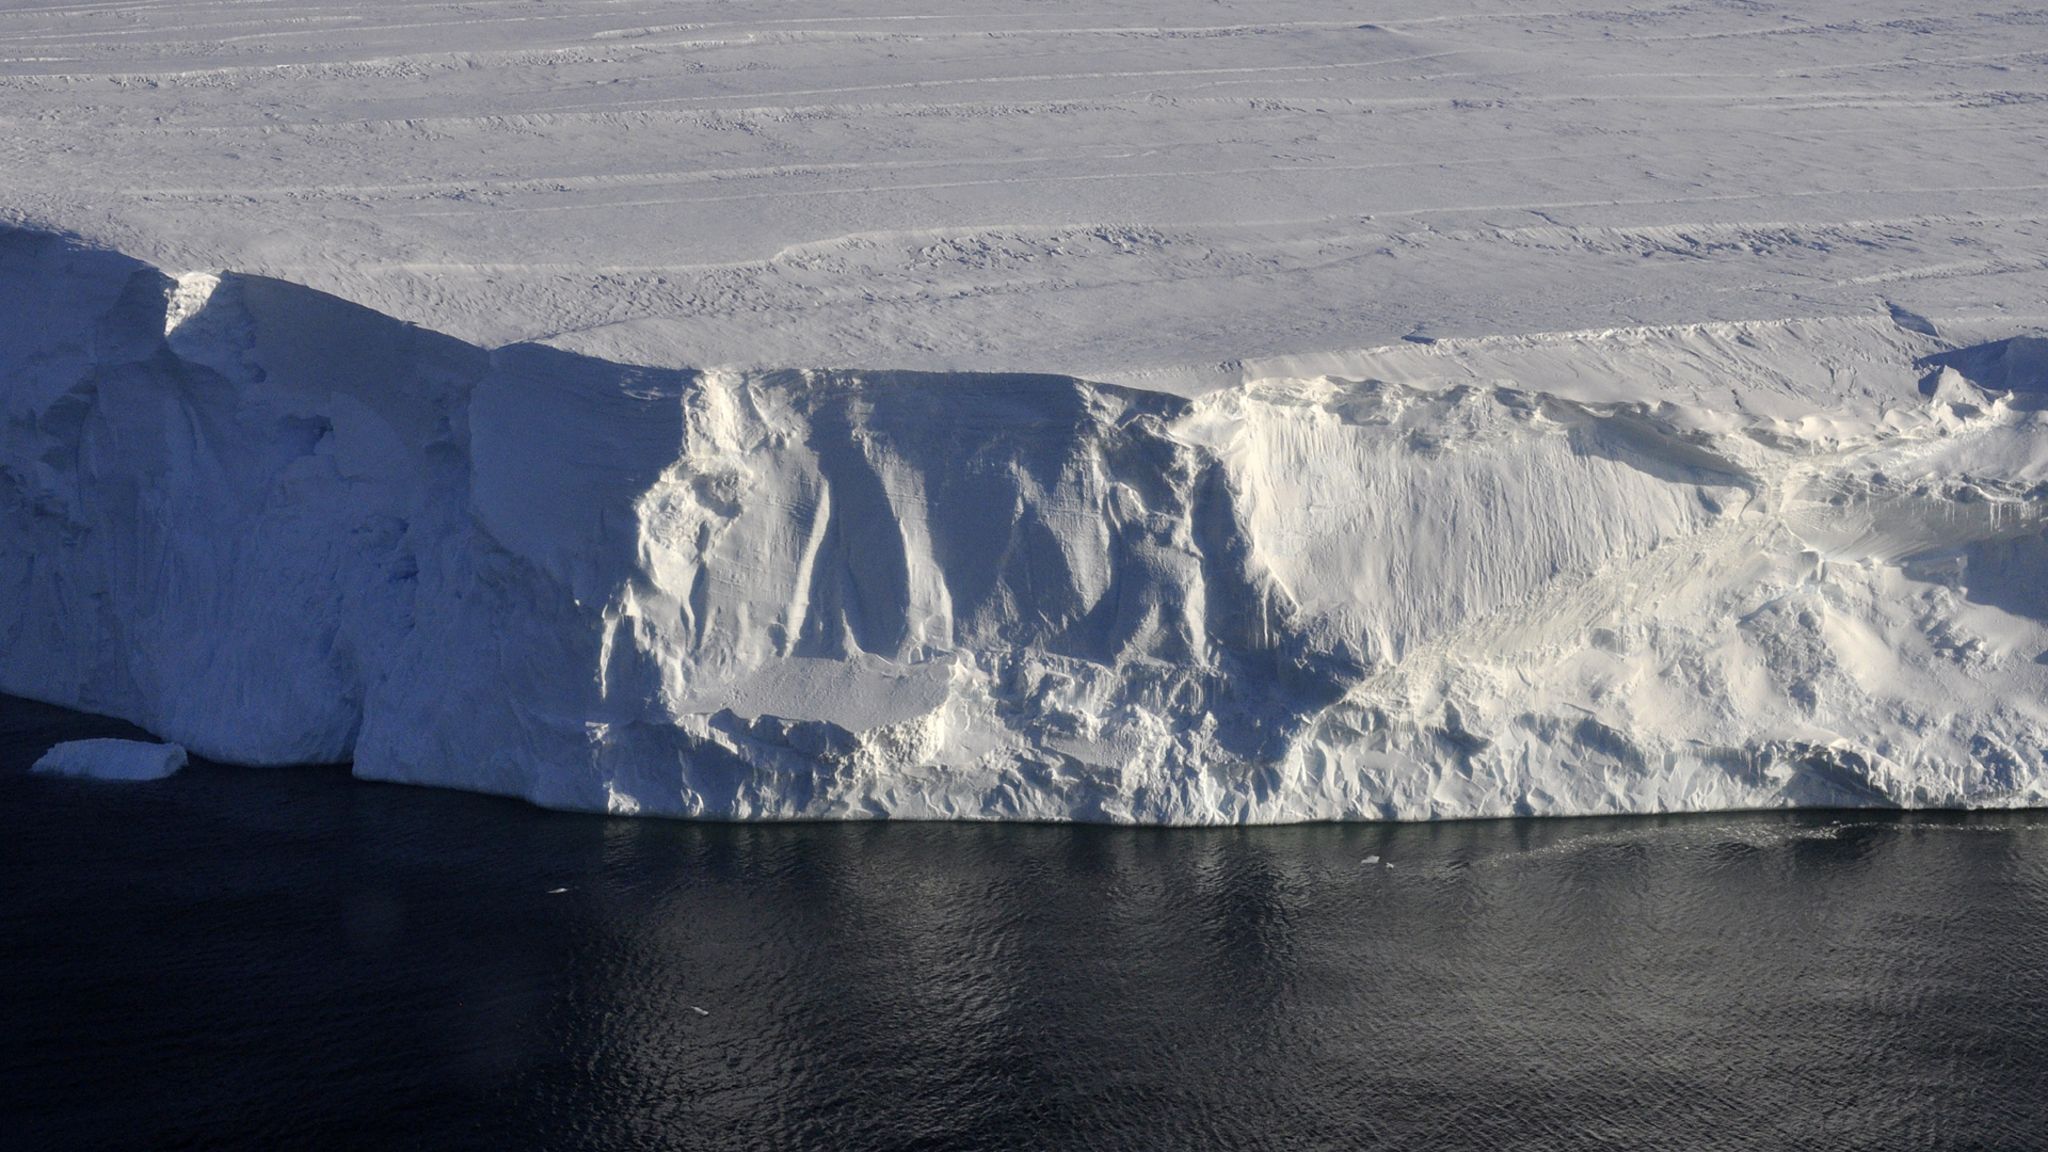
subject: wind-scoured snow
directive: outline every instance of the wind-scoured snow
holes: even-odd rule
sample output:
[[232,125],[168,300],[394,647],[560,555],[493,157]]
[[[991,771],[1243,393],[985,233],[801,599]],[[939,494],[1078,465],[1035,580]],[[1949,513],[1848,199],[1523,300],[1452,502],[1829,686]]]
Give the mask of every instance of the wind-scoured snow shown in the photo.
[[0,217],[0,377],[0,690],[125,717],[217,761],[352,762],[363,776],[483,789],[576,809],[735,817],[1008,817],[1183,823],[1671,810],[1792,804],[2017,805],[2048,799],[2048,17],[2020,5],[1966,10],[1905,0],[1527,6],[1472,0],[778,4],[114,0],[0,10]]
[[32,771],[111,781],[149,781],[167,778],[186,766],[186,750],[175,744],[161,744],[118,739],[90,739],[60,743],[53,747],[33,764]]
[[562,808],[722,817],[1011,817],[1184,823],[1670,810],[1790,804],[2015,805],[2048,801],[2048,381],[2038,337],[1953,346],[1890,317],[1620,330],[1386,347],[1360,355],[1371,377],[1277,376],[1189,396],[1053,375],[650,369],[530,344],[486,350],[284,281],[229,273],[175,276],[44,234],[0,236],[10,327],[0,478],[0,689],[121,716],[216,760],[268,763],[353,760],[359,775],[504,792]]

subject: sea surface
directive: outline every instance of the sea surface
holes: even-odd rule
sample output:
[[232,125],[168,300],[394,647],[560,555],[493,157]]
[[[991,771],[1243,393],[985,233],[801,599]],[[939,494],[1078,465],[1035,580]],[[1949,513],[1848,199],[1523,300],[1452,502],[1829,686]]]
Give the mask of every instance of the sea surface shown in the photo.
[[2048,1145],[2048,814],[1909,815],[1856,812],[1195,830],[995,825],[715,825],[555,814],[499,799],[354,781],[344,769],[261,770],[198,764],[166,782],[115,784],[31,776],[27,765],[54,740],[122,733],[117,723],[0,698],[0,1142],[9,1148],[832,1149],[2024,1149]]

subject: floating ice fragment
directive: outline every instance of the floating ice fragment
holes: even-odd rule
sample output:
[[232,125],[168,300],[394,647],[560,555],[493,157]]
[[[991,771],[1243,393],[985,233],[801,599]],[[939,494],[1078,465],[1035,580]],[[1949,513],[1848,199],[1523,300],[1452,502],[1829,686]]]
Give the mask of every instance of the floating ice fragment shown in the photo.
[[187,752],[181,745],[114,739],[91,739],[61,743],[53,747],[32,766],[32,771],[69,776],[122,781],[142,781],[163,779],[174,774],[187,763]]

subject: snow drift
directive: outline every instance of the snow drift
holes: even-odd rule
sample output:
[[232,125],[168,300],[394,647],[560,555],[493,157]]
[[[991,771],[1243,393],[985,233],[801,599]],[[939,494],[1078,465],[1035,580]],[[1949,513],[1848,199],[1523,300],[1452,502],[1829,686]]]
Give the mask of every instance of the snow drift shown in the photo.
[[228,273],[177,276],[36,232],[0,232],[0,690],[123,717],[216,760],[262,764],[353,760],[358,775],[507,793],[561,808],[720,817],[993,817],[1185,823],[1649,811],[1798,804],[2016,805],[2048,802],[2048,387],[2037,339],[1954,346],[1896,318],[1621,331],[1382,348],[1191,395],[1038,375],[673,370],[620,364],[534,344],[487,351],[287,282]]

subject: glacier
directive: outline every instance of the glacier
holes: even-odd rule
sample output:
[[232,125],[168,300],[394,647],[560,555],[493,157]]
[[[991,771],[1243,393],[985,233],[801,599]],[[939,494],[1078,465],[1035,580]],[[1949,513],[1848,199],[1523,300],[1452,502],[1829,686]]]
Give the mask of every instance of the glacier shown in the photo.
[[486,348],[283,279],[221,270],[176,274],[48,230],[0,230],[0,691],[120,717],[213,760],[251,764],[351,762],[360,777],[498,792],[554,808],[714,818],[1003,818],[1182,824],[1672,811],[1793,805],[2016,806],[2048,803],[2048,341],[2022,330],[1962,330],[1894,312],[1445,339],[1117,383],[1053,374],[651,366],[529,342]]

